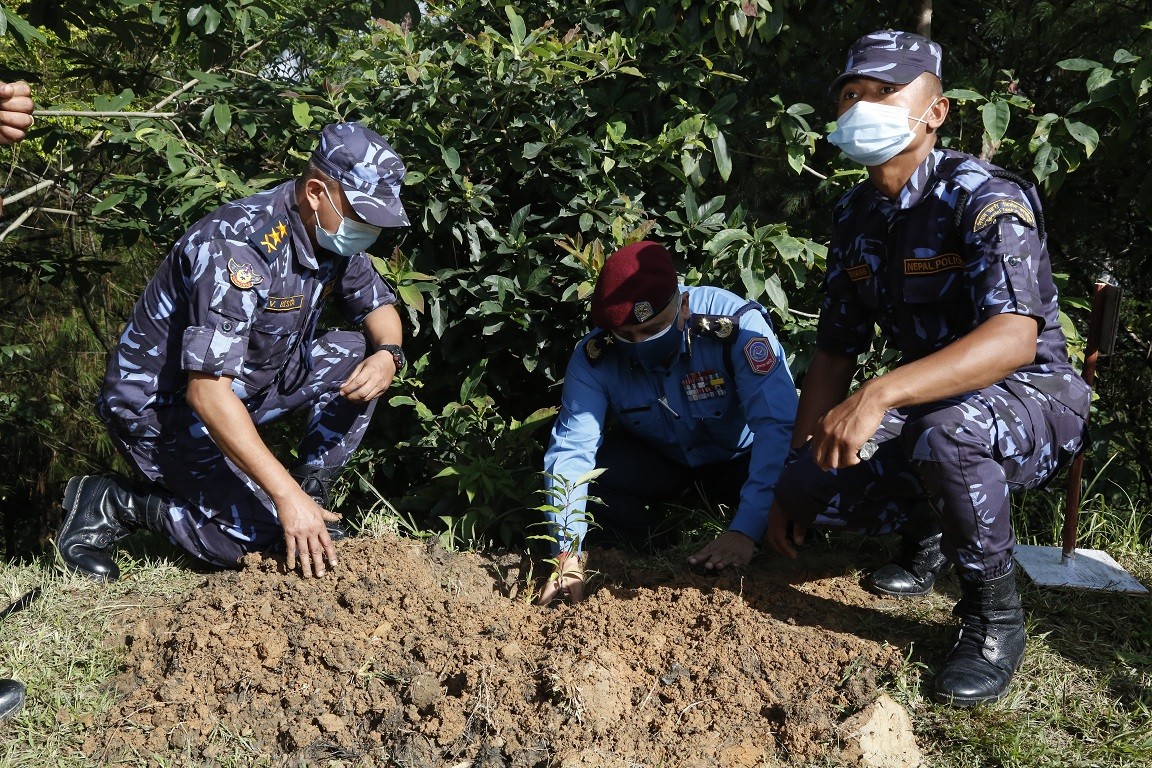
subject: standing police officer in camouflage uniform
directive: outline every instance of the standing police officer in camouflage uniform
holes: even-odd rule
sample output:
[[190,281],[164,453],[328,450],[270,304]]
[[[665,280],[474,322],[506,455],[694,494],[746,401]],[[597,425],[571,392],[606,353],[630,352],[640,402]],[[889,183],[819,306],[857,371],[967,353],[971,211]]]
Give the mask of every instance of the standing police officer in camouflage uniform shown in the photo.
[[[99,476],[72,477],[64,494],[65,520],[57,539],[60,555],[71,569],[104,581],[118,578],[112,543],[140,527],[156,531],[199,559],[218,567],[235,567],[246,552],[285,548],[290,571],[298,558],[304,575],[322,576],[337,560],[331,536],[341,534],[336,515],[325,509],[329,486],[362,438],[376,404],[404,363],[401,324],[393,293],[364,253],[384,228],[409,225],[399,197],[405,167],[385,139],[356,122],[326,126],[305,176],[221,207],[194,225],[173,247],[137,303],[110,359],[97,409],[114,442],[142,479]],[[297,448],[298,464],[290,470],[275,460],[256,428],[301,408],[309,414],[307,429]],[[321,310],[331,296],[348,321],[362,326],[363,332],[316,332]]]
[[[946,563],[957,568],[963,597],[955,612],[963,622],[960,637],[934,684],[938,700],[964,706],[1003,698],[1024,655],[1024,618],[1015,584],[1009,490],[1041,486],[1080,449],[1090,391],[1070,365],[1061,329],[1039,198],[1031,184],[971,156],[933,146],[949,105],[941,90],[941,46],[922,37],[902,32],[878,32],[861,38],[850,50],[847,66],[831,87],[838,98],[838,123],[829,140],[868,169],[869,179],[846,194],[836,207],[815,356],[805,376],[793,442],[795,456],[780,478],[767,538],[778,551],[796,556],[787,529],[790,521],[796,543],[809,523],[880,533],[900,529],[906,541],[902,556],[866,578],[866,587],[897,596],[926,594]],[[858,356],[870,350],[875,326],[901,355],[900,365],[849,392]]]
[[[687,559],[691,564],[714,570],[747,564],[765,530],[775,482],[787,452],[798,397],[780,345],[763,307],[719,288],[680,286],[670,253],[658,243],[646,241],[623,247],[609,257],[599,275],[590,306],[595,329],[581,340],[567,367],[560,408],[544,463],[555,511],[550,516],[557,567],[539,596],[543,605],[560,596],[575,601],[582,599],[585,536],[590,532],[586,515],[593,518],[600,543],[623,544],[642,549],[658,549],[670,543],[665,521],[651,505],[674,500],[697,481],[736,509],[727,531]],[[604,469],[589,491],[599,500],[590,503],[587,483],[576,484],[597,466]]]

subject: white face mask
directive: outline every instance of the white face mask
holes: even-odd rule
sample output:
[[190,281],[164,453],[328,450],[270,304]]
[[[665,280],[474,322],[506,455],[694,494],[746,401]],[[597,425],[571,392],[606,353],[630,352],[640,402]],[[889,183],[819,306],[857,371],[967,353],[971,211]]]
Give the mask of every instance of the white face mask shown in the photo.
[[[341,215],[341,221],[335,233],[331,233],[321,227],[317,218],[315,229],[315,233],[318,244],[323,248],[343,256],[348,257],[365,250],[377,240],[383,228],[349,220]],[[335,212],[340,213],[325,186],[325,193]]]
[[850,159],[865,166],[878,166],[895,157],[911,143],[915,135],[915,129],[909,127],[909,120],[927,124],[923,117],[935,105],[935,101],[917,118],[911,118],[907,108],[864,101],[859,101],[844,113],[837,122],[837,127],[826,139],[842,150]]

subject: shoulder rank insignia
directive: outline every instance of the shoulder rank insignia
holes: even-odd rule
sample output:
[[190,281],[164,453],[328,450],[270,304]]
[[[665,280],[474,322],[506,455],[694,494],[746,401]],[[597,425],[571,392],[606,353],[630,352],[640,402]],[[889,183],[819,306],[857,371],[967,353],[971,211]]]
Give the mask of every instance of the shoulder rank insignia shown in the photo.
[[596,365],[603,356],[604,352],[612,345],[612,337],[606,330],[601,332],[590,338],[586,341],[583,348],[586,359],[592,365]]
[[241,264],[237,262],[233,258],[229,258],[228,267],[230,280],[235,287],[242,289],[249,289],[262,283],[264,278],[255,272],[253,265],[249,264]]
[[738,327],[738,321],[733,316],[725,315],[711,315],[693,314],[690,320],[690,326],[693,331],[723,339],[730,337]]
[[744,350],[746,358],[752,371],[758,374],[765,375],[771,372],[776,362],[776,356],[768,340],[763,337],[752,338],[745,346]]
[[249,240],[261,254],[267,257],[278,253],[283,246],[289,239],[289,231],[287,221],[283,219],[275,219],[250,235]]
[[973,225],[973,232],[978,232],[984,229],[1000,218],[1011,215],[1016,217],[1024,224],[1031,228],[1035,228],[1036,224],[1035,218],[1031,210],[1019,201],[1009,198],[1001,198],[987,204],[978,212]]

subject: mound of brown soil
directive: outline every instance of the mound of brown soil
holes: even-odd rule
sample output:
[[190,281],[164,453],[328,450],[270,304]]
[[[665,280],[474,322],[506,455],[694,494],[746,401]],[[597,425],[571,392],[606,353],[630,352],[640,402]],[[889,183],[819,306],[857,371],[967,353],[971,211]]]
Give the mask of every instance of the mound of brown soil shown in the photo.
[[410,540],[359,538],[341,544],[339,567],[318,581],[285,574],[279,561],[253,555],[240,572],[211,575],[180,607],[159,610],[126,631],[127,665],[119,684],[123,697],[85,747],[89,757],[112,761],[118,754],[186,756],[212,764],[224,743],[242,742],[255,754],[310,764],[336,759],[345,765],[458,766],[757,766],[836,756],[836,724],[870,701],[880,680],[901,662],[900,639],[921,635],[920,625],[904,626],[858,586],[846,555],[828,556],[822,568],[809,553],[802,568],[764,556],[743,572],[704,576],[679,567],[644,571],[622,555],[602,552],[592,563],[603,579],[584,604],[545,609],[529,605],[524,594],[527,561],[452,553]]

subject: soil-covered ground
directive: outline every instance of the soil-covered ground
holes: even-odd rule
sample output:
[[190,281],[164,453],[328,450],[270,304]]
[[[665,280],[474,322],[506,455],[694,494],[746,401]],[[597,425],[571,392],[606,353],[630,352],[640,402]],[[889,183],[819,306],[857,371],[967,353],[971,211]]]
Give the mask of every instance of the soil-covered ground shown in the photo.
[[240,572],[212,574],[179,607],[161,608],[123,630],[127,663],[118,684],[122,696],[105,722],[92,729],[85,751],[94,761],[113,762],[119,754],[190,755],[211,765],[221,732],[243,740],[255,754],[314,764],[433,766],[727,766],[733,767],[838,761],[837,724],[872,700],[878,686],[898,669],[910,643],[950,630],[897,617],[892,605],[861,590],[852,553],[808,551],[799,565],[763,555],[746,569],[717,576],[695,573],[676,561],[635,560],[614,552],[594,553],[591,567],[599,573],[584,604],[543,609],[527,602],[530,563],[523,558],[454,554],[421,542],[387,537],[352,539],[339,544],[340,566],[316,581],[284,574],[282,561],[252,555]]

